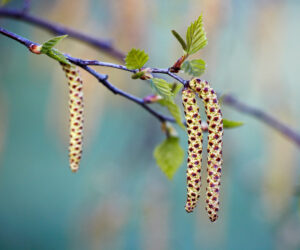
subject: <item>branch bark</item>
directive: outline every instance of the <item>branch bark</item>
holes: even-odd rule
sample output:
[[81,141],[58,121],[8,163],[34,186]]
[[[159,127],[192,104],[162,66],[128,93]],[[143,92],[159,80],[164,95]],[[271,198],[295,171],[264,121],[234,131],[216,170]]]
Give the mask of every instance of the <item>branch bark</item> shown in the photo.
[[[130,100],[139,105],[155,117],[161,122],[165,122],[167,121],[171,122],[175,122],[175,119],[172,118],[159,113],[147,105],[147,103],[142,99],[132,95],[120,89],[119,89],[113,85],[108,81],[108,76],[103,74],[98,73],[98,72],[91,68],[87,66],[89,61],[85,61],[81,59],[69,56],[70,55],[65,55],[68,60],[82,68],[92,75],[101,83],[112,92],[115,94],[122,96],[127,99]],[[31,48],[32,48],[33,45],[40,46],[40,44],[31,41],[21,36],[6,30],[0,27],[0,33],[22,44],[27,47],[29,51],[33,52]],[[92,62],[96,62],[98,61],[94,61]],[[123,68],[126,67],[122,66]],[[101,62],[98,63],[101,64]]]
[[285,136],[289,139],[293,141],[296,145],[300,147],[300,134],[296,131],[291,128],[275,118],[269,114],[257,108],[248,105],[243,103],[233,96],[226,94],[228,95],[223,95],[223,103],[233,108],[242,113],[247,114],[254,117],[259,120],[276,130]]
[[23,10],[17,10],[4,8],[0,8],[0,16],[13,19],[20,20],[39,27],[52,33],[58,35],[63,35],[67,34],[71,37],[84,42],[97,48],[105,52],[121,61],[125,58],[125,54],[111,45],[113,44],[109,41],[105,41],[100,39],[77,31],[77,30],[65,27],[61,25],[54,23],[48,21],[38,17],[36,17],[27,13],[27,9]]
[[[19,19],[24,21],[30,23],[57,34],[65,34],[92,45],[110,54],[118,59],[123,59],[125,54],[114,48],[110,43],[89,36],[81,33],[75,30],[69,29],[64,27],[30,15],[25,12],[5,9],[0,9],[0,16],[11,18]],[[109,67],[134,73],[137,71],[135,70],[128,70],[125,66],[111,63],[96,61],[98,60],[84,60],[66,55],[69,61],[79,66],[91,74],[106,87],[115,94],[121,95],[125,98],[134,102],[139,105],[155,117],[161,122],[176,122],[173,118],[161,114],[152,109],[143,99],[136,97],[117,88],[108,81],[108,76],[99,73],[88,66],[91,65]],[[278,131],[300,147],[300,135],[299,133],[275,118],[259,109],[247,105],[237,99],[231,95],[223,95],[223,103],[230,106],[238,111],[252,116]],[[30,49],[30,45],[40,45],[6,30],[0,27],[0,33],[17,41]],[[164,69],[152,68],[152,73],[164,74],[168,75],[184,85],[188,82],[170,71],[170,69]]]

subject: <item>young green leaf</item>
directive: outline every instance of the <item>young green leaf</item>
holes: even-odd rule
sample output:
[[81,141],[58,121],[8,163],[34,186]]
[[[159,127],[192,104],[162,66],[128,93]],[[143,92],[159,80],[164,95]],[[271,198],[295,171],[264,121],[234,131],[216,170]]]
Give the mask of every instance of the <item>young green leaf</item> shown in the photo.
[[171,136],[166,139],[159,145],[155,148],[154,152],[154,156],[156,160],[157,164],[165,175],[170,179],[172,179],[175,173],[181,165],[184,158],[184,152],[179,143],[179,139],[180,138]]
[[62,36],[58,36],[53,38],[42,44],[42,46],[41,53],[46,54],[47,54],[47,52],[51,50],[56,44],[68,36],[69,35],[64,35]]
[[168,99],[173,95],[172,93],[172,89],[169,83],[162,79],[158,78],[153,78],[152,81],[152,85],[155,90],[158,94],[162,96],[166,99]]
[[228,129],[229,128],[233,128],[241,126],[245,123],[241,122],[235,121],[224,119],[223,120],[223,127]]
[[195,53],[207,45],[207,40],[205,31],[203,25],[202,19],[202,15],[200,15],[198,19],[188,27],[186,34],[187,47],[186,52],[186,53],[190,55]]
[[187,46],[184,40],[179,34],[180,33],[178,33],[174,30],[171,31],[174,36],[178,41],[181,45],[184,51],[186,51]]
[[130,50],[125,59],[126,65],[127,68],[131,70],[137,69],[141,69],[148,60],[149,58],[148,54],[145,53],[144,50],[134,49],[134,48]]
[[163,100],[159,100],[158,103],[163,106],[167,107],[167,108],[172,116],[173,116],[176,121],[176,122],[181,128],[185,129],[185,127],[182,122],[181,119],[181,115],[180,110],[177,104],[171,99],[161,99]]
[[206,65],[205,61],[201,59],[193,59],[195,60],[187,61],[186,61],[182,64],[181,69],[186,73],[193,76],[198,76],[202,75],[205,71]]
[[46,56],[47,55],[52,58],[59,62],[70,65],[70,63],[62,53],[57,50],[52,48],[52,50],[51,48],[48,52],[47,50]]

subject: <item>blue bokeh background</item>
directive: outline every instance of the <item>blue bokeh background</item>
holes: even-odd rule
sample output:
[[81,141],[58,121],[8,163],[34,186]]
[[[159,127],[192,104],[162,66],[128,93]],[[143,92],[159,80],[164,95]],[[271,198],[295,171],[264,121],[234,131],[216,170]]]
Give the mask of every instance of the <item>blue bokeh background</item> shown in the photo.
[[[185,195],[185,163],[179,170],[172,181],[168,180],[158,168],[152,155],[154,147],[164,139],[159,123],[140,107],[110,92],[90,76],[82,72],[85,84],[85,125],[84,152],[80,171],[73,175],[68,168],[68,104],[67,87],[62,70],[56,62],[46,57],[31,54],[21,45],[0,35],[0,249],[300,249],[299,195],[296,191],[300,180],[299,171],[300,167],[299,148],[276,131],[256,120],[225,106],[223,110],[226,118],[244,121],[245,125],[238,129],[225,131],[224,146],[224,165],[220,219],[215,223],[210,223],[205,212],[203,199],[194,213],[188,214],[184,211]],[[223,93],[232,93],[244,102],[260,108],[299,131],[300,117],[299,113],[300,99],[299,77],[300,39],[300,2],[296,0],[247,0],[243,1],[233,0],[169,0],[75,1],[69,0],[51,1],[32,1],[32,14],[82,31],[104,39],[111,39],[117,47],[126,52],[133,47],[145,49],[150,56],[148,66],[169,67],[181,54],[181,48],[169,31],[174,28],[183,35],[189,23],[203,13],[209,42],[208,46],[196,56],[204,59],[209,64],[203,78],[210,81],[216,90]],[[151,93],[151,88],[142,81],[133,81],[128,73],[106,68],[97,68],[103,73],[109,74],[112,83],[128,92],[141,96]],[[67,39],[57,46],[60,50],[82,58],[116,62],[114,58],[72,39]],[[33,26],[17,21],[0,18],[0,26],[38,42],[48,40],[53,35]],[[178,128],[182,146],[187,147],[185,132]],[[21,7],[22,1],[12,0],[7,7]]]

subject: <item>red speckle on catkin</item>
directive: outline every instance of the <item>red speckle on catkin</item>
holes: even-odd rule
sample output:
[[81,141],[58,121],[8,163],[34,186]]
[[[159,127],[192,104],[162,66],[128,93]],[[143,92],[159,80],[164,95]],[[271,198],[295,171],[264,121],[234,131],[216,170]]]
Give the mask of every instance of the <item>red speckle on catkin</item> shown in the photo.
[[83,128],[83,107],[84,109],[83,102],[83,90],[82,92],[83,83],[80,76],[79,71],[77,67],[73,65],[61,64],[63,69],[65,72],[68,79],[69,93],[69,110],[70,114],[69,121],[70,136],[69,149],[69,158],[70,168],[72,172],[76,172],[78,170],[82,152]]

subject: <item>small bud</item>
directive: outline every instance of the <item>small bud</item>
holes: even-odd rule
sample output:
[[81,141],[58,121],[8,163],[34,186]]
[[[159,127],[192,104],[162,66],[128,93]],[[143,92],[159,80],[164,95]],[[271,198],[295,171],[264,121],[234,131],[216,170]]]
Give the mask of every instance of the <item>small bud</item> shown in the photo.
[[170,72],[177,73],[180,71],[182,63],[184,62],[187,57],[186,53],[185,55],[181,56],[170,69]]
[[164,99],[159,95],[155,95],[156,94],[152,95],[149,95],[143,98],[143,101],[147,103],[154,103],[158,101]]
[[37,54],[41,54],[41,52],[42,46],[41,45],[33,44],[32,44],[29,46],[29,50],[33,53]]
[[145,68],[140,71],[145,73],[140,77],[142,80],[148,80],[153,78],[153,75],[151,74],[152,72],[151,68]]

